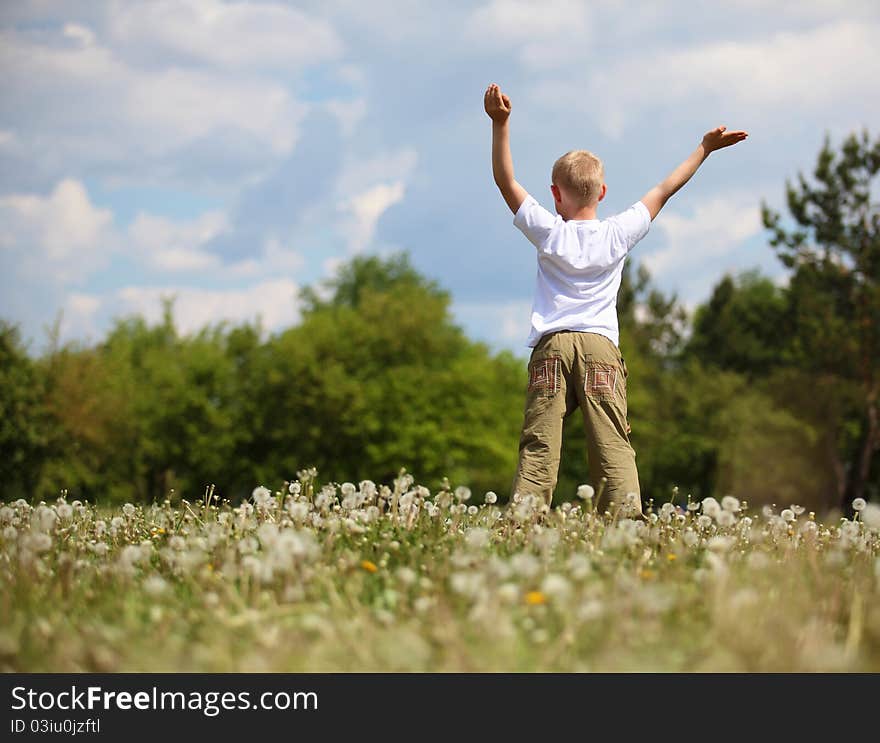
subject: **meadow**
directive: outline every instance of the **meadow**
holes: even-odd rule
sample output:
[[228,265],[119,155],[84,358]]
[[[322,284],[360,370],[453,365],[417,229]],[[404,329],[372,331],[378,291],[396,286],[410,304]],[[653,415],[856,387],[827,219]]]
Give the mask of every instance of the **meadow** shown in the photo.
[[825,524],[796,504],[763,507],[756,512],[732,496],[685,503],[649,503],[647,520],[632,520],[619,510],[596,513],[592,487],[580,486],[576,499],[549,510],[529,495],[502,506],[495,495],[445,483],[432,492],[403,471],[392,484],[319,483],[313,469],[273,491],[261,485],[239,506],[222,501],[209,488],[202,497],[109,509],[62,498],[33,505],[21,500],[0,505],[0,669],[6,672],[295,671],[880,671],[880,505],[855,501],[853,518]]

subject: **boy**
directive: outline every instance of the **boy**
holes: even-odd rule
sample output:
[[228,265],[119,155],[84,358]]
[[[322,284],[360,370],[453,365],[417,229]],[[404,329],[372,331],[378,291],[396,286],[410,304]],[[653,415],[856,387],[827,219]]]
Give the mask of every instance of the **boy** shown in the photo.
[[627,210],[606,220],[597,220],[596,209],[606,192],[602,162],[588,151],[572,151],[555,161],[551,189],[558,217],[545,210],[515,181],[509,138],[510,99],[494,83],[486,91],[483,105],[493,124],[492,159],[494,180],[514,216],[514,223],[537,249],[537,281],[531,318],[529,380],[514,493],[539,495],[549,507],[559,471],[563,419],[580,407],[584,418],[589,461],[595,483],[607,482],[596,507],[601,511],[609,502],[624,507],[633,515],[641,515],[640,489],[634,451],[630,443],[626,396],[626,366],[618,348],[619,337],[616,304],[624,260],[631,249],[647,234],[650,224],[671,196],[687,182],[711,152],[740,142],[748,136],[745,131],[727,131],[722,125],[706,133],[697,149],[660,183]]

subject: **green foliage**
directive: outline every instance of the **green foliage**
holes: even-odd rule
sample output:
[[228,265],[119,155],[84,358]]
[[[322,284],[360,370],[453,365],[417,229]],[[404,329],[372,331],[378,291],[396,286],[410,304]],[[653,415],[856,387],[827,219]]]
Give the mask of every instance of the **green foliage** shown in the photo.
[[786,361],[790,354],[789,347],[792,336],[787,292],[755,271],[748,271],[734,279],[727,275],[716,285],[708,302],[697,309],[693,321],[693,330],[686,346],[686,353],[708,364],[754,377],[763,375]]
[[4,483],[4,491],[9,498],[28,497],[34,485],[34,475],[44,454],[46,446],[46,425],[41,382],[35,366],[21,344],[18,329],[0,320],[0,482]]
[[763,222],[771,234],[771,243],[784,264],[793,270],[789,293],[791,306],[793,355],[799,367],[835,381],[816,390],[834,396],[835,400],[816,399],[813,415],[818,422],[823,409],[836,406],[839,388],[858,388],[860,399],[854,409],[843,411],[839,427],[832,433],[838,444],[834,468],[838,475],[837,489],[841,504],[868,493],[877,470],[876,453],[880,445],[880,272],[880,207],[871,192],[880,169],[880,138],[872,143],[866,132],[846,138],[839,153],[834,152],[827,138],[819,155],[812,181],[799,174],[796,185],[786,184],[787,205],[795,226],[787,227],[779,214],[763,206]]

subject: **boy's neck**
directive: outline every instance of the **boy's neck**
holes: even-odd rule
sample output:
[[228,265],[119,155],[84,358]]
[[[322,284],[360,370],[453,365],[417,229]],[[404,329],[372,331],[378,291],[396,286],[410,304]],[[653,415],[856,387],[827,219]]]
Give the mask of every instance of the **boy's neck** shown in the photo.
[[566,221],[573,220],[592,220],[597,219],[597,205],[590,206],[586,206],[579,209],[573,213],[567,215],[563,215],[563,219]]

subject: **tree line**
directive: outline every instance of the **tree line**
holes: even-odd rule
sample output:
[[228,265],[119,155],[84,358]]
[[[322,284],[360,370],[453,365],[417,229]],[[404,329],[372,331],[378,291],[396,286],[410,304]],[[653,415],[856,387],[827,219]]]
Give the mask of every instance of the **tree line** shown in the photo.
[[[403,253],[390,258],[356,257],[322,287],[303,290],[301,322],[264,340],[259,325],[219,323],[184,337],[175,328],[172,301],[166,301],[162,322],[151,326],[138,316],[117,319],[105,338],[94,345],[53,343],[46,353],[32,358],[13,323],[0,322],[0,498],[49,499],[66,489],[70,497],[100,502],[163,500],[171,494],[194,499],[211,483],[224,498],[241,499],[260,483],[277,488],[305,467],[316,467],[323,481],[391,480],[403,466],[424,483],[436,486],[444,477],[481,495],[491,489],[506,498],[514,473],[527,379],[525,360],[469,339],[451,318],[449,293],[418,273]],[[880,383],[880,211],[870,192],[880,165],[880,144],[865,133],[848,137],[837,152],[826,139],[811,178],[786,184],[787,217],[762,206],[770,245],[789,272],[784,287],[755,272],[723,277],[691,318],[676,299],[653,288],[648,272],[625,270],[618,303],[622,349],[629,371],[629,413],[643,493],[655,501],[731,493],[751,503],[797,503],[818,511],[845,507],[854,497],[880,498],[878,395]],[[567,420],[557,499],[569,499],[588,476],[582,423],[576,414]]]

